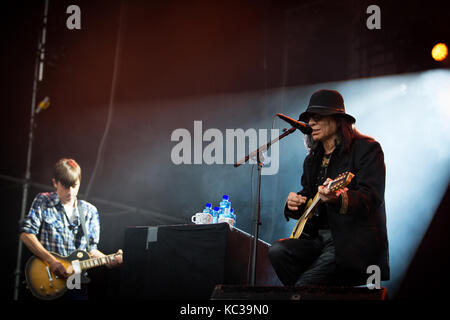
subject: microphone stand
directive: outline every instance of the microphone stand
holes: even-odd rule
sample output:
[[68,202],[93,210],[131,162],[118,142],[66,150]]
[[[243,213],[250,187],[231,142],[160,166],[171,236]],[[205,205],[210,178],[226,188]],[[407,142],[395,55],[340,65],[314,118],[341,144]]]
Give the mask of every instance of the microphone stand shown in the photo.
[[262,153],[263,152],[269,149],[271,145],[292,133],[297,129],[293,127],[289,129],[283,129],[284,133],[279,136],[266,144],[262,146],[234,164],[234,167],[237,167],[246,162],[250,159],[250,157],[254,158],[256,156],[258,168],[257,198],[257,202],[256,211],[254,222],[254,234],[252,235],[253,239],[252,253],[251,268],[250,285],[255,286],[256,275],[257,253],[257,249],[259,230],[259,226],[261,225],[260,216],[260,210],[261,204],[260,200],[261,180],[261,173],[264,159]]
[[[44,6],[43,26],[40,35],[39,33],[38,47],[38,51],[35,58],[35,65],[32,95],[31,110],[28,141],[25,178],[23,183],[22,200],[21,206],[20,221],[24,219],[26,212],[27,200],[31,182],[31,163],[32,149],[34,137],[35,118],[37,113],[36,106],[37,84],[42,81],[44,64],[47,20],[48,8],[48,4],[49,0],[46,0]],[[18,300],[19,296],[21,269],[23,245],[21,240],[19,238],[18,242],[16,266],[14,273],[14,292],[13,299]]]

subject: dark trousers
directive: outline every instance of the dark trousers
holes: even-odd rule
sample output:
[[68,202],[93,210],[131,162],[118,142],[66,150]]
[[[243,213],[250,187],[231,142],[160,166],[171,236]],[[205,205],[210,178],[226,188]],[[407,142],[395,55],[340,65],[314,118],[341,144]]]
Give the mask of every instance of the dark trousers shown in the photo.
[[269,250],[269,258],[275,271],[281,282],[285,285],[294,285],[298,286],[309,285],[328,285],[332,284],[336,269],[335,260],[335,249],[330,230],[319,230],[319,234],[316,238],[310,239],[281,239],[274,243]]

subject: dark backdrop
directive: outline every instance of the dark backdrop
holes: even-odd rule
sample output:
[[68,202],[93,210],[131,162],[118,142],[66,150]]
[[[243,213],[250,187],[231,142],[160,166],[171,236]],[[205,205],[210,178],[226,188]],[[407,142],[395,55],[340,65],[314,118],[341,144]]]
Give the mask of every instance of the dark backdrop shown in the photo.
[[[254,207],[256,169],[251,181],[251,165],[236,168],[231,165],[174,165],[169,157],[174,144],[169,136],[176,128],[186,128],[193,134],[193,121],[202,120],[203,129],[216,128],[223,132],[228,128],[271,129],[274,113],[281,112],[295,117],[305,109],[313,88],[304,85],[426,70],[444,66],[432,62],[428,52],[413,49],[429,45],[449,34],[447,19],[439,17],[439,1],[431,8],[423,0],[407,4],[377,1],[382,10],[382,30],[370,31],[366,27],[368,1],[118,1],[49,1],[44,77],[37,87],[37,102],[49,95],[51,107],[37,116],[34,134],[31,176],[34,183],[28,198],[28,207],[36,193],[49,187],[53,162],[62,157],[75,157],[84,171],[80,192],[96,205],[101,213],[102,233],[100,248],[106,253],[112,252],[123,245],[123,230],[126,225],[185,223],[208,202],[218,203],[223,194],[228,194],[237,213],[238,227],[250,233],[250,214]],[[1,79],[2,98],[0,180],[4,222],[2,247],[7,254],[6,297],[11,298],[17,246],[17,223],[20,217],[21,183],[25,173],[34,67],[38,40],[42,25],[43,1],[10,1],[5,6],[2,22]],[[300,135],[296,133],[280,143],[280,165],[278,175],[263,176],[261,238],[269,242],[288,235],[290,228],[281,216],[281,210],[287,193],[298,189],[302,162],[306,154]],[[108,290],[117,271],[109,271],[98,275],[94,297],[114,293]],[[81,7],[81,30],[68,30],[66,7],[75,3]],[[274,128],[284,128],[284,124],[277,120]]]

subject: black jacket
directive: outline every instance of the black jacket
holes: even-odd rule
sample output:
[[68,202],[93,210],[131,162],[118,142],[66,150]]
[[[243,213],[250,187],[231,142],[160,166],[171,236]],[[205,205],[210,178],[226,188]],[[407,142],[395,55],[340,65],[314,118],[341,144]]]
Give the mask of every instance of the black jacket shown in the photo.
[[[319,208],[328,218],[328,223],[334,239],[337,271],[339,275],[338,282],[357,284],[366,284],[367,278],[374,272],[367,273],[367,268],[371,265],[377,265],[381,272],[381,280],[389,280],[389,258],[384,195],[385,189],[385,170],[384,155],[380,144],[372,138],[365,136],[357,136],[347,150],[343,150],[343,144],[338,145],[332,154],[327,171],[327,177],[333,179],[341,173],[347,171],[352,172],[355,176],[348,186],[347,197],[339,197],[339,201],[335,203],[322,203]],[[301,182],[303,189],[297,193],[309,198],[313,197],[317,192],[315,181],[324,152],[321,146],[305,158]],[[285,216],[298,219],[304,210],[304,205],[297,211],[290,211],[285,206]],[[308,221],[304,236],[313,234],[318,230],[314,230],[314,218],[312,221]],[[343,202],[347,202],[347,210]]]

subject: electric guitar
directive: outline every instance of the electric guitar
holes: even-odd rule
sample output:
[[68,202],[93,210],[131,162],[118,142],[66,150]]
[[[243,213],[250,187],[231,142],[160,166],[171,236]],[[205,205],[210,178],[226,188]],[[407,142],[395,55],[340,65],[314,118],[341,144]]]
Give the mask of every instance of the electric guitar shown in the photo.
[[[309,218],[313,216],[314,212],[317,207],[321,202],[318,191],[313,199],[309,199],[306,205],[305,209],[302,215],[298,220],[289,238],[299,238],[302,233],[306,223]],[[340,173],[337,178],[333,180],[328,183],[327,188],[333,192],[336,192],[346,187],[350,183],[354,176],[351,172]]]
[[98,258],[91,258],[88,252],[81,250],[76,250],[73,253],[66,257],[60,255],[52,252],[51,253],[66,269],[69,274],[69,278],[61,278],[52,273],[48,263],[37,257],[33,256],[28,260],[25,269],[25,274],[27,286],[35,297],[45,300],[51,300],[59,298],[68,290],[67,283],[71,281],[71,276],[78,274],[82,283],[86,283],[88,279],[86,277],[82,280],[82,273],[88,269],[104,265],[115,260],[117,254],[113,254]]

